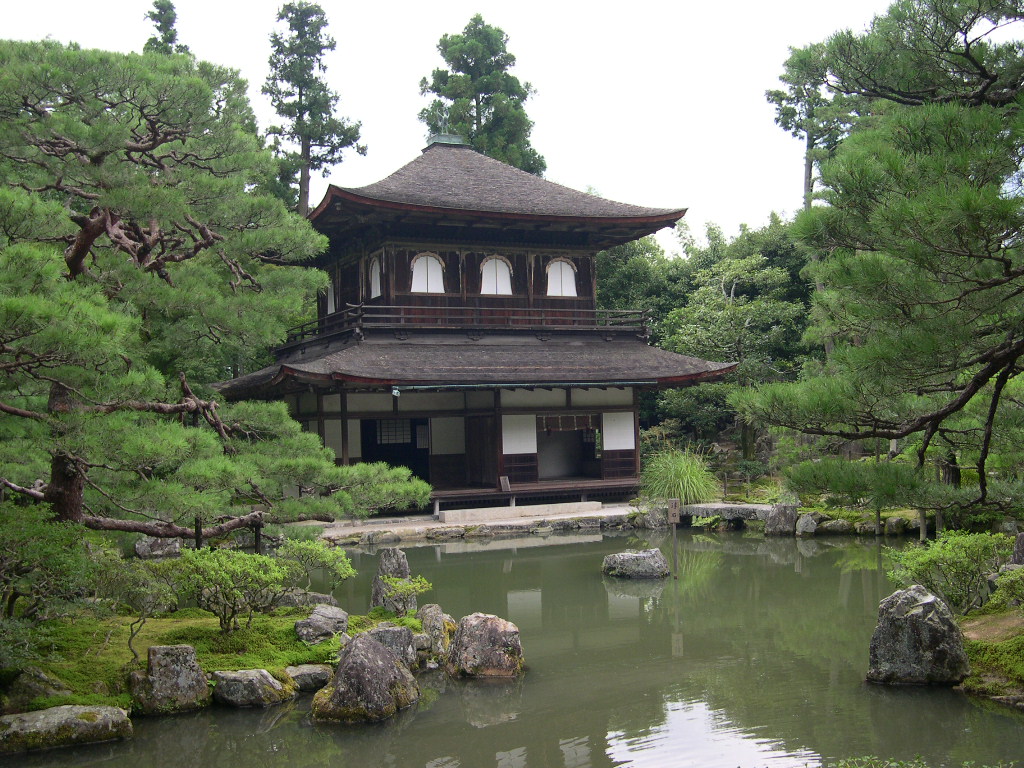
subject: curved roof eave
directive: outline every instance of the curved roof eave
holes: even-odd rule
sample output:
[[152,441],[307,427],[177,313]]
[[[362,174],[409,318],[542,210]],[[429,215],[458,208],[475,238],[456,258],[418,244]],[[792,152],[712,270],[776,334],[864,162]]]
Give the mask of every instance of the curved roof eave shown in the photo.
[[308,217],[313,222],[327,211],[331,204],[338,199],[366,208],[437,214],[460,215],[477,218],[489,218],[535,222],[582,223],[601,225],[627,224],[665,227],[672,225],[684,216],[688,209],[665,209],[659,213],[633,216],[597,216],[548,214],[432,206],[399,201],[384,200],[361,195],[351,189],[330,185],[324,197]]

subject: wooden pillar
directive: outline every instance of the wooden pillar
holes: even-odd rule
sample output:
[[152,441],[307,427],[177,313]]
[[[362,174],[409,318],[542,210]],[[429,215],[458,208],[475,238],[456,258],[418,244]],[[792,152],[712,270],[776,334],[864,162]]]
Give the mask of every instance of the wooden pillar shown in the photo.
[[341,414],[341,425],[342,447],[341,461],[342,465],[346,466],[350,465],[349,432],[347,398],[347,392],[343,389],[339,390]]

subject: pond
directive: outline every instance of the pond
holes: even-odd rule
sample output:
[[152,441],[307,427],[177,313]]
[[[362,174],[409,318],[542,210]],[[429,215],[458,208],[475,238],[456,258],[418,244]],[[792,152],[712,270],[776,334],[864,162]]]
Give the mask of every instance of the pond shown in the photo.
[[[774,540],[738,533],[712,535],[693,532],[679,535],[679,579],[650,585],[601,578],[602,556],[631,547],[660,546],[672,562],[672,537],[583,535],[413,547],[406,550],[413,572],[424,575],[435,586],[420,602],[437,602],[455,618],[479,610],[508,618],[520,627],[528,672],[514,684],[420,678],[426,693],[419,706],[379,726],[313,726],[308,722],[309,696],[288,706],[264,711],[213,710],[169,718],[137,719],[134,741],[17,758],[18,766],[192,766],[270,767],[577,768],[612,766],[820,766],[837,758],[872,754],[908,760],[919,755],[934,766],[1007,762],[1024,754],[1024,716],[948,690],[894,689],[865,685],[868,646],[880,599],[891,592],[878,544],[844,538],[814,541]],[[360,575],[338,591],[342,607],[353,613],[366,612],[376,557],[372,552],[351,552]]]

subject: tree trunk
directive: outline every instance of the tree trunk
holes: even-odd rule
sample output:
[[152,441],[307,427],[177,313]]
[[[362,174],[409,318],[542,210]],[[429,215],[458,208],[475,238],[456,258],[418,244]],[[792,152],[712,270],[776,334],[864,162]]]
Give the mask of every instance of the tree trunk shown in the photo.
[[309,137],[303,136],[301,142],[301,151],[300,149],[301,163],[299,181],[297,212],[301,217],[306,217],[309,209],[310,158],[311,150]]
[[815,139],[811,133],[807,131],[805,145],[804,189],[803,196],[803,206],[804,210],[808,210],[812,207],[813,185],[813,164],[812,153]]
[[746,422],[742,422],[740,434],[742,458],[747,461],[753,461],[756,457],[755,452],[756,436],[754,426]]
[[[78,465],[74,458],[62,452],[57,452],[51,456],[50,476],[43,499],[46,503],[50,504],[54,516],[58,521],[81,522],[84,516],[83,508],[84,486],[84,469]],[[67,413],[76,409],[77,405],[70,390],[55,381],[51,384],[47,409],[50,414]],[[61,430],[59,423],[51,429]]]
[[938,460],[941,473],[941,483],[951,485],[956,488],[961,488],[961,470],[958,464],[956,455],[951,449],[944,458]]
[[919,541],[923,543],[927,540],[927,517],[924,509],[918,511],[919,517]]

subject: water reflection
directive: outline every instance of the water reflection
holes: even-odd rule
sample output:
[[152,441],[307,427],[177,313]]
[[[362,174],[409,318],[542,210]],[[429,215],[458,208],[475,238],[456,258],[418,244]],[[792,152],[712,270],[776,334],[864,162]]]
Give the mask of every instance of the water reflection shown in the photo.
[[[837,757],[875,753],[907,760],[918,753],[936,765],[997,762],[1018,757],[1024,722],[1013,712],[987,709],[951,691],[882,689],[862,683],[878,601],[890,591],[877,545],[856,540],[768,540],[736,534],[680,536],[679,580],[639,583],[601,577],[603,555],[630,547],[660,546],[671,555],[669,538],[588,537],[583,541],[550,537],[546,547],[535,546],[537,540],[492,542],[453,554],[450,543],[407,550],[411,568],[435,584],[426,597],[457,617],[478,610],[505,616],[520,626],[528,667],[526,677],[514,682],[450,681],[439,675],[420,678],[426,692],[418,708],[381,725],[364,727],[310,726],[308,698],[268,712],[221,710],[166,719],[139,720],[134,742],[17,759],[19,766],[320,766],[384,766],[566,768],[617,766],[814,766]],[[360,576],[336,594],[349,612],[365,612],[377,556],[364,550],[352,552]]]

